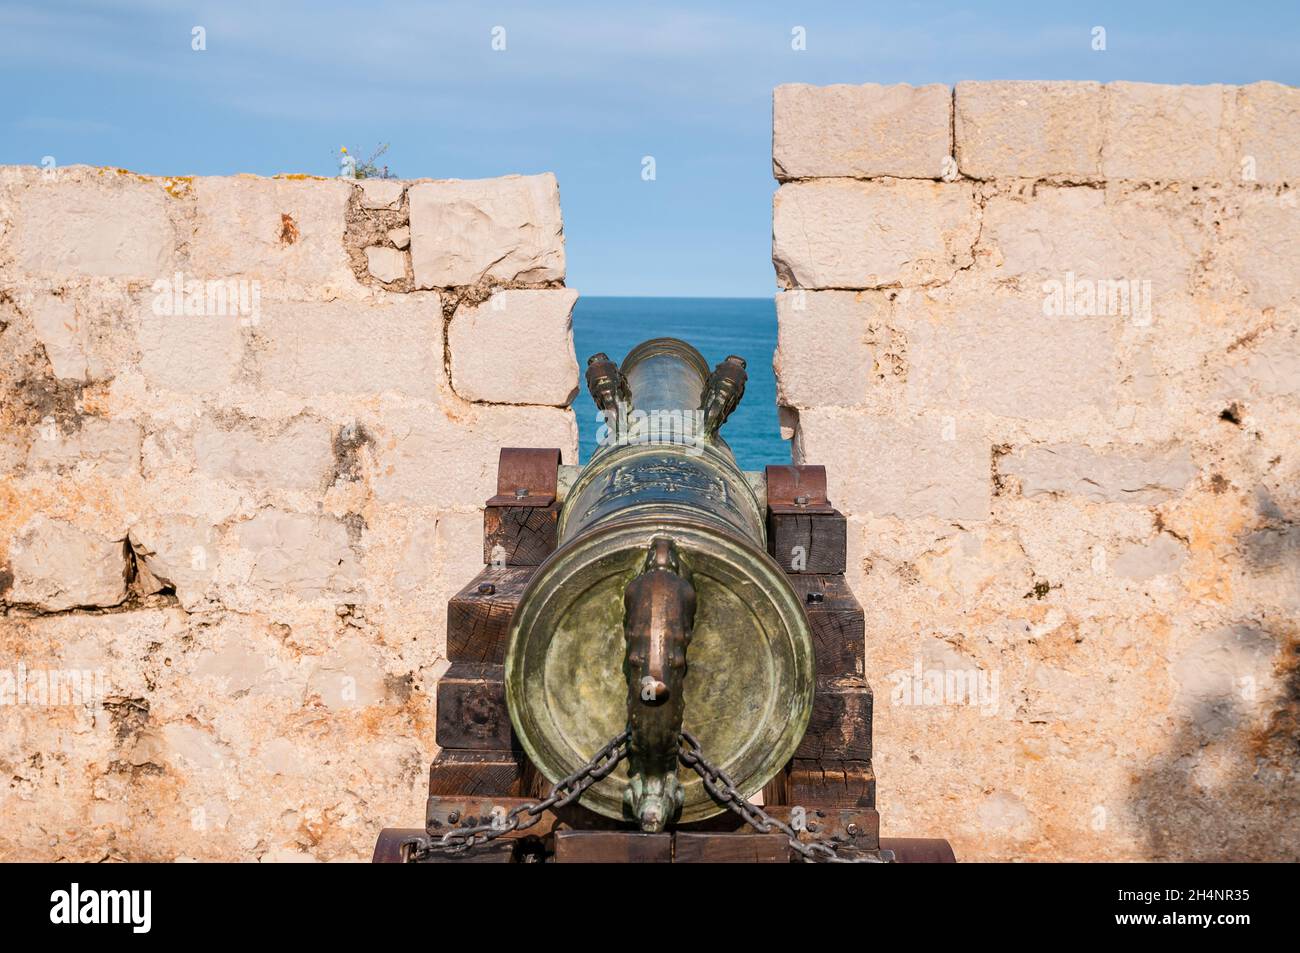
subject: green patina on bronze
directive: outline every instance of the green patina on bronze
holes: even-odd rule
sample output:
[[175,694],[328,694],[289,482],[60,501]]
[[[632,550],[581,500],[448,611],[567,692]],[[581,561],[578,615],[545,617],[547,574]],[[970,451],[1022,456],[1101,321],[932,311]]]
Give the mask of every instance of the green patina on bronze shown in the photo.
[[[717,430],[743,392],[743,362],[730,358],[711,373],[700,354],[684,342],[657,338],[633,349],[617,374],[607,362],[588,374],[595,398],[632,441],[601,446],[570,489],[561,510],[559,548],[535,574],[514,616],[506,662],[507,703],[517,736],[536,766],[553,782],[569,774],[630,723],[630,713],[647,716],[633,723],[629,760],[583,795],[581,803],[603,815],[637,821],[646,829],[659,829],[674,818],[660,816],[663,804],[681,802],[677,822],[696,821],[724,811],[704,789],[699,777],[654,750],[680,707],[681,723],[748,796],[755,795],[792,755],[808,724],[814,688],[813,648],[806,615],[784,574],[766,552],[763,509]],[[670,544],[674,572],[689,584],[694,614],[682,616],[690,632],[679,699],[664,687],[663,710],[640,712],[631,679],[644,679],[641,655],[633,665],[635,602],[650,570],[657,540]],[[673,435],[673,413],[685,424]],[[638,724],[644,750],[637,754]],[[629,794],[629,770],[637,780]]]

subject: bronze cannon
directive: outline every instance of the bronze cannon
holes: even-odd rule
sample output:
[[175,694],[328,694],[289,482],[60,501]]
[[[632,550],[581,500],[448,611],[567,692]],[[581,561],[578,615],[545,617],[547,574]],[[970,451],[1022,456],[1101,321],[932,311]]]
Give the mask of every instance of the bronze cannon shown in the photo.
[[448,653],[452,666],[438,686],[437,743],[424,829],[385,829],[375,849],[376,861],[607,860],[886,861],[952,859],[946,841],[880,841],[871,760],[871,691],[864,677],[863,613],[844,581],[845,520],[827,501],[821,467],[769,466],[763,475],[742,472],[720,430],[745,393],[746,362],[732,355],[711,370],[696,348],[676,339],[656,338],[636,346],[618,366],[601,353],[588,359],[587,386],[604,419],[596,451],[582,469],[559,466],[559,451],[504,449],[498,473],[498,492],[485,506],[485,569],[448,607]]

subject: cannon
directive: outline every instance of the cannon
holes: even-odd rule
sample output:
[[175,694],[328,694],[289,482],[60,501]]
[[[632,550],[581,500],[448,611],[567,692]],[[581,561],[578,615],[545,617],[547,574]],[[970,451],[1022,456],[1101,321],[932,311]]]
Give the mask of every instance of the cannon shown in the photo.
[[720,430],[745,394],[746,362],[732,355],[711,369],[695,347],[677,339],[656,338],[635,346],[618,366],[603,353],[588,359],[585,383],[603,419],[596,451],[582,469],[561,466],[558,450],[502,449],[497,490],[484,509],[484,571],[450,601],[448,616],[448,669],[437,690],[437,743],[423,828],[385,828],[374,850],[378,862],[589,861],[881,861],[952,860],[947,841],[880,840],[871,757],[871,690],[864,676],[863,612],[844,581],[845,519],[828,501],[823,467],[770,465],[763,474],[742,472]]

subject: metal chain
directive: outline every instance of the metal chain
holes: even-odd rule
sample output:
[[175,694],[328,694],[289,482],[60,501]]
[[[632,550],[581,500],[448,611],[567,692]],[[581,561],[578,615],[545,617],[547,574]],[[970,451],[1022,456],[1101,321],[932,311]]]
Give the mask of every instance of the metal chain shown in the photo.
[[[607,743],[585,764],[554,785],[542,801],[521,803],[489,823],[451,829],[436,838],[428,832],[405,839],[400,846],[405,862],[419,862],[434,854],[460,855],[512,832],[525,830],[535,825],[546,811],[570,804],[595,783],[608,776],[627,755],[630,732],[625,730]],[[691,733],[682,730],[679,760],[698,774],[709,794],[759,832],[770,833],[774,828],[784,834],[793,850],[806,862],[847,863],[881,863],[875,852],[852,858],[839,856],[836,844],[821,841],[803,842],[794,828],[749,802],[725,772],[707,760],[697,739]]]
[[838,854],[836,844],[820,841],[805,842],[800,840],[798,831],[786,823],[764,811],[761,807],[750,803],[725,772],[707,760],[697,739],[684,729],[681,733],[682,747],[678,754],[681,762],[694,770],[701,778],[705,788],[715,800],[727,807],[760,833],[770,833],[774,827],[786,836],[790,846],[805,862],[848,863],[880,863],[881,859],[875,852],[856,857],[845,857]]
[[591,786],[609,775],[626,756],[629,731],[625,730],[605,744],[588,762],[552,786],[546,797],[540,801],[520,803],[503,816],[497,816],[489,823],[451,829],[436,838],[427,832],[404,840],[400,847],[407,862],[418,862],[436,853],[459,855],[512,832],[528,829],[537,823],[545,811],[569,805]]

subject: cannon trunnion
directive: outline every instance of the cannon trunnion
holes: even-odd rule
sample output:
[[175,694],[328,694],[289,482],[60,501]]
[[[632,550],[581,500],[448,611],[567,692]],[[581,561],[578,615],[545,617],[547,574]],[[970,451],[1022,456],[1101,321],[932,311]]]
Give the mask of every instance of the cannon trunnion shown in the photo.
[[[437,744],[423,829],[385,829],[376,846],[375,861],[788,861],[796,857],[916,860],[952,859],[945,842],[880,841],[871,758],[871,690],[864,677],[864,613],[844,581],[845,518],[829,504],[821,466],[768,467],[763,476],[742,473],[718,430],[744,394],[745,364],[732,356],[713,369],[685,342],[661,338],[642,343],[617,367],[601,353],[588,361],[587,385],[606,422],[600,445],[585,468],[561,467],[557,450],[502,449],[496,494],[484,508],[484,570],[449,603],[447,653],[452,664],[437,688]],[[776,829],[761,833],[741,819],[758,800]],[[429,845],[459,839],[474,849],[443,853]]]

